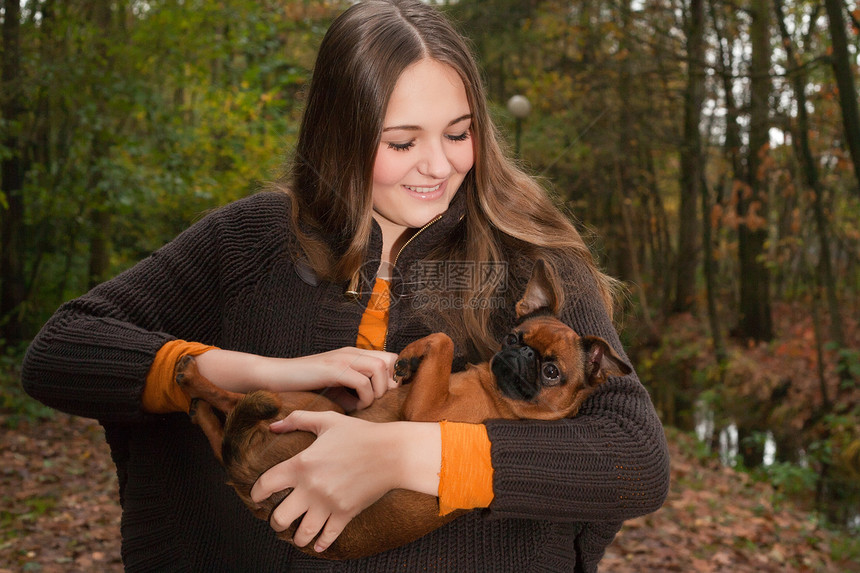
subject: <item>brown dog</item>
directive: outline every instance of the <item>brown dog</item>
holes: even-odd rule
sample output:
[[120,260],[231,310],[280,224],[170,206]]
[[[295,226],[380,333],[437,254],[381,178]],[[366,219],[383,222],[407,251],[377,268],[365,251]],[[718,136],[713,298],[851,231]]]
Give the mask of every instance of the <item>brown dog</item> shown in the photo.
[[[539,260],[516,311],[520,323],[504,338],[501,349],[488,364],[470,365],[465,371],[451,374],[454,344],[446,334],[436,333],[412,343],[402,351],[395,366],[395,377],[410,385],[391,390],[367,408],[350,415],[375,422],[403,420],[477,422],[493,418],[554,420],[574,416],[586,398],[610,375],[623,375],[632,371],[600,337],[581,337],[555,317],[560,308],[558,278]],[[257,517],[268,521],[273,510],[291,490],[281,492],[258,504],[250,499],[250,488],[265,470],[305,449],[316,437],[308,432],[270,433],[268,425],[295,410],[343,411],[337,404],[322,395],[309,392],[270,393],[262,390],[244,395],[222,391],[198,373],[193,358],[187,357],[178,364],[176,380],[193,399],[191,418],[203,428],[218,459],[222,462],[238,495]],[[447,523],[464,512],[439,517],[437,497],[406,490],[393,490],[355,517],[328,550],[317,554],[312,543],[299,549],[309,554],[330,559],[350,559],[375,554],[410,542]],[[290,542],[298,523],[277,535]],[[212,408],[228,414],[224,426]]]

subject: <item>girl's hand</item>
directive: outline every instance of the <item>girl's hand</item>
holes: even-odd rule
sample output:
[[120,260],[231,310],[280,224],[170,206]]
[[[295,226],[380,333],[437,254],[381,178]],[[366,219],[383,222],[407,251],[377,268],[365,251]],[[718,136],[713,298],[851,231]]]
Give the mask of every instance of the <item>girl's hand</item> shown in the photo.
[[348,410],[365,408],[389,389],[397,387],[393,377],[394,364],[397,358],[395,353],[346,347],[323,353],[290,359],[266,357],[221,349],[211,350],[196,357],[201,374],[220,387],[235,392],[247,392],[264,389],[276,392],[338,388],[355,390],[358,399],[346,392],[334,393],[333,397]]
[[258,503],[274,493],[292,487],[292,491],[271,514],[270,526],[277,531],[283,531],[304,514],[301,522],[294,535],[296,545],[305,546],[321,533],[314,546],[315,551],[322,552],[334,542],[352,518],[392,489],[404,488],[436,495],[438,490],[438,474],[441,462],[441,444],[439,424],[406,422],[374,423],[331,412],[295,411],[286,418],[271,425],[271,431],[284,432],[301,429],[316,434],[317,438],[312,445],[292,458],[276,465],[261,475],[251,490],[251,498]]

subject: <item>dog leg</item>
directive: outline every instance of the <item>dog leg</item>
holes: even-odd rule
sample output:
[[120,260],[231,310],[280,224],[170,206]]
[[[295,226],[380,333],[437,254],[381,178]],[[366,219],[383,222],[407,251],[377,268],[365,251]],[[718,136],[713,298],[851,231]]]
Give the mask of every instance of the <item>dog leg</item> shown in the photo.
[[226,414],[230,413],[245,395],[237,393],[230,392],[215,385],[202,375],[199,371],[194,357],[187,355],[178,360],[175,370],[175,382],[193,399],[197,398],[204,401],[214,408]]
[[208,403],[198,398],[193,398],[190,406],[189,415],[194,423],[201,427],[209,442],[215,456],[219,462],[223,464],[223,457],[222,453],[223,445],[223,429],[221,421]]
[[[403,408],[404,418],[413,421],[438,421],[434,412],[449,399],[449,383],[453,358],[454,344],[450,337],[443,333],[435,333],[411,343],[400,354],[394,370],[401,362],[405,370],[409,371],[408,380],[412,386]],[[413,368],[417,363],[417,368]]]
[[175,370],[175,381],[191,398],[191,405],[189,415],[193,423],[197,424],[203,430],[218,461],[223,463],[222,446],[224,433],[222,419],[217,416],[214,410],[219,410],[226,416],[232,412],[239,401],[244,395],[223,390],[212,383],[199,372],[195,359],[191,356],[185,356],[177,362]]

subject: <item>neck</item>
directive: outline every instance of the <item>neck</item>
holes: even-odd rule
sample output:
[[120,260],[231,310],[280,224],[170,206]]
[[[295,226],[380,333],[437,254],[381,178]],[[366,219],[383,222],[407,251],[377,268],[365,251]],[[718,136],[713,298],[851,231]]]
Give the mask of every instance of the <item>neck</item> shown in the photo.
[[396,259],[399,252],[417,230],[412,228],[405,228],[401,226],[393,224],[381,217],[374,216],[380,228],[382,236],[382,243],[381,262],[384,264],[392,265]]

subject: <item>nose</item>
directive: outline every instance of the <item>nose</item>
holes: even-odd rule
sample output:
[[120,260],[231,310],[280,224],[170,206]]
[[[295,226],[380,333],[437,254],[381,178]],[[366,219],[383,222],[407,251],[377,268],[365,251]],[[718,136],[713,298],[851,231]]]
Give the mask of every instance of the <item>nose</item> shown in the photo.
[[534,359],[536,355],[535,351],[530,347],[525,345],[519,349],[518,352],[520,356],[530,361]]
[[451,163],[448,158],[442,142],[440,141],[427,146],[417,166],[419,173],[428,177],[436,179],[443,179],[449,176],[451,172]]

